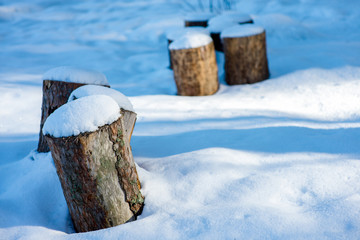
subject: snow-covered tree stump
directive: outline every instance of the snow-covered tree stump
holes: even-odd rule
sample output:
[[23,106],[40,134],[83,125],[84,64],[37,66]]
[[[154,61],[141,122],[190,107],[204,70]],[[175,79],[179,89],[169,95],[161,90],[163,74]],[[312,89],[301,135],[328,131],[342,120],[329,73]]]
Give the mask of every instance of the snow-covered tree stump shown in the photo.
[[187,35],[180,39],[174,41],[169,47],[171,54],[171,58],[173,69],[175,82],[177,87],[178,95],[189,96],[201,96],[214,94],[218,89],[219,85],[218,78],[218,71],[214,47],[211,37],[210,36],[203,34],[196,33]]
[[141,213],[144,203],[144,198],[140,191],[140,185],[127,134],[128,130],[125,116],[120,113],[119,105],[112,97],[104,95],[94,95],[77,99],[62,106],[49,116],[44,125],[43,131],[48,142],[65,197],[76,231],[81,232],[91,231],[111,227],[134,220]]
[[208,23],[208,27],[209,31],[214,43],[215,49],[215,50],[219,51],[223,51],[223,44],[220,36],[221,32],[227,28],[237,25],[252,23],[254,23],[252,19],[249,15],[245,14],[235,13],[237,12],[233,12],[229,13],[224,13],[215,17],[210,19]]
[[192,27],[194,26],[207,27],[209,19],[213,17],[214,15],[213,13],[203,12],[195,12],[197,13],[192,13],[188,14],[185,18],[185,27]]
[[101,85],[108,86],[108,83],[105,76],[98,72],[91,71],[69,67],[59,67],[50,70],[44,74],[43,79],[43,89],[42,112],[40,126],[39,141],[37,151],[40,152],[48,152],[49,148],[47,143],[42,133],[43,125],[48,116],[58,108],[67,102],[70,95],[73,90],[77,88],[86,84],[97,84]]
[[225,79],[227,83],[231,85],[238,84],[246,84],[255,83],[269,78],[269,73],[266,49],[266,40],[265,31],[262,27],[250,25],[239,25],[224,30],[221,35],[224,44],[225,64]]
[[[168,30],[166,34],[168,46],[168,50],[170,45],[174,40],[179,39],[185,36],[186,35],[194,33],[201,33],[205,34],[210,35],[209,31],[205,28],[200,26],[195,26],[193,27],[187,27],[175,28]],[[169,68],[172,69],[173,69],[171,59],[171,52],[169,49],[168,53],[169,55]]]

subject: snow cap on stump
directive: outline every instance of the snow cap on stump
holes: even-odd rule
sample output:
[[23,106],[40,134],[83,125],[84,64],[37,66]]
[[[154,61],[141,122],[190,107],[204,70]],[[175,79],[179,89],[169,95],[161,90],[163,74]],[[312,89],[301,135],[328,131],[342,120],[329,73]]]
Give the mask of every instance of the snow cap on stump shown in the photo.
[[59,81],[77,83],[90,84],[105,85],[109,85],[107,79],[105,75],[101,73],[96,71],[79,68],[77,68],[69,66],[60,66],[62,67],[58,67],[48,70],[43,76],[43,80],[48,80]]
[[70,102],[74,100],[88,96],[97,95],[106,95],[111,97],[116,101],[119,106],[119,108],[130,111],[134,112],[134,110],[133,106],[129,100],[125,95],[118,91],[117,90],[106,87],[95,85],[85,85],[83,86],[78,88],[73,91],[70,96],[68,101]]
[[201,33],[190,33],[192,34],[188,34],[176,40],[170,44],[169,49],[172,50],[187,49],[196,48],[200,47],[205,46],[212,42],[212,38],[208,35]]
[[246,37],[260,34],[264,32],[266,30],[262,27],[250,24],[247,25],[238,25],[227,28],[221,33],[221,38],[233,38]]
[[173,28],[167,31],[166,34],[167,39],[173,41],[177,39],[181,38],[186,35],[196,33],[202,33],[208,35],[210,35],[210,33],[208,29],[204,27],[198,26],[194,26],[190,27],[183,27]]
[[217,18],[210,22],[209,23],[207,29],[212,33],[220,33],[225,29],[231,26],[234,26],[239,24],[233,20],[229,18]]
[[100,127],[114,122],[121,116],[119,107],[116,101],[111,97],[104,95],[93,95],[78,99],[61,106],[50,115],[45,122],[43,129],[43,135],[50,135],[57,138],[64,137],[75,136],[81,133],[97,131],[96,130]]

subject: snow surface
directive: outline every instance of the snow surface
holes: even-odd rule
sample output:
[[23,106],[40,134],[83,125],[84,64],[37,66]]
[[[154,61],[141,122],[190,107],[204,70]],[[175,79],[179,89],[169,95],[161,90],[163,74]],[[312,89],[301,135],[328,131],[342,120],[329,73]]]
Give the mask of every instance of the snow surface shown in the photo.
[[214,13],[206,12],[192,12],[194,13],[189,13],[185,15],[184,20],[189,21],[206,21],[215,16],[215,14]]
[[244,37],[256,35],[263,33],[265,30],[263,27],[254,25],[252,24],[249,24],[245,25],[238,25],[234,26],[224,29],[221,33],[221,38],[229,38]]
[[212,38],[209,35],[197,32],[192,32],[185,35],[180,38],[176,39],[169,45],[169,49],[172,50],[187,49],[196,48],[208,45],[212,42]]
[[[220,89],[215,95],[203,97],[189,97],[177,96],[172,72],[168,68],[166,32],[170,29],[183,26],[183,16],[192,10],[181,0],[119,1],[105,0],[101,1],[1,0],[0,8],[0,239],[47,239],[264,239],[333,239],[358,240],[360,235],[360,83],[360,0],[314,0],[299,1],[269,0],[238,1],[235,9],[251,14],[256,24],[265,28],[271,79],[253,85],[229,86],[224,82],[223,54],[217,53],[219,65]],[[132,150],[141,182],[146,205],[142,214],[137,221],[103,230],[79,234],[74,233],[67,207],[50,153],[35,153],[40,128],[42,75],[46,70],[63,65],[98,70],[106,75],[112,87],[130,97],[138,116],[131,142]],[[198,0],[189,0],[194,6]]]
[[81,83],[89,84],[108,85],[108,82],[105,75],[99,72],[91,70],[77,68],[69,66],[60,66],[62,67],[58,67],[48,70],[43,76],[43,80],[51,80],[68,82]]
[[227,19],[217,18],[217,20],[210,22],[207,28],[211,33],[221,33],[223,30],[232,26],[238,25],[238,23],[237,23],[231,19]]
[[208,35],[210,35],[210,33],[208,29],[204,27],[197,26],[193,26],[191,27],[175,27],[167,31],[166,34],[167,39],[174,41],[175,40],[181,38],[186,35],[196,33],[202,33]]
[[230,22],[228,21],[234,22],[238,24],[244,23],[249,21],[253,19],[248,15],[235,12],[228,12],[216,16],[210,19],[208,23],[208,25],[219,24],[219,22]]
[[119,108],[130,111],[135,112],[133,106],[130,101],[125,95],[118,91],[117,90],[106,87],[94,85],[84,85],[74,90],[69,97],[69,101],[72,101],[83,97],[95,95],[106,95],[111,97],[116,101],[119,106]]
[[99,127],[115,122],[120,116],[120,109],[118,104],[112,97],[104,95],[89,95],[67,103],[55,110],[46,120],[43,127],[43,134],[52,136],[57,138],[62,137],[76,136],[82,133],[96,131]]

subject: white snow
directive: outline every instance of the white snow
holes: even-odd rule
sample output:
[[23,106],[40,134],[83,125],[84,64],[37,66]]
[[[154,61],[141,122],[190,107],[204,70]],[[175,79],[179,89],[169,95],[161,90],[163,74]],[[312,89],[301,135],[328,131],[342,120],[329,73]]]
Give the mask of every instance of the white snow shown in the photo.
[[205,46],[211,43],[212,42],[212,38],[209,35],[201,33],[193,32],[188,34],[187,34],[180,38],[175,40],[169,45],[169,49],[173,50],[184,49],[198,48],[199,47]]
[[49,70],[45,73],[44,74],[42,79],[45,80],[51,80],[69,82],[80,83],[89,84],[108,85],[108,83],[107,79],[105,75],[101,73],[96,71],[78,68],[73,67],[69,66],[62,66],[54,68],[53,68]]
[[189,21],[206,21],[215,16],[215,14],[214,13],[206,12],[195,12],[191,13],[188,13],[184,18],[184,20]]
[[68,101],[72,101],[83,97],[95,95],[106,95],[111,97],[116,101],[119,106],[119,108],[130,111],[135,112],[133,106],[130,101],[125,95],[118,91],[117,90],[102,86],[92,85],[84,85],[74,90],[71,94]]
[[76,136],[82,133],[95,131],[100,127],[114,122],[121,116],[118,104],[112,97],[104,95],[92,95],[90,96],[83,97],[63,105],[54,111],[46,120],[43,127],[43,135],[50,135],[57,138],[62,137]]
[[[269,80],[251,85],[227,86],[224,80],[224,54],[217,52],[220,88],[215,95],[203,97],[189,97],[177,96],[172,71],[168,69],[166,31],[184,26],[183,16],[192,10],[185,3],[197,6],[198,0],[147,1],[107,0],[99,1],[1,0],[0,12],[0,239],[12,240],[23,239],[57,239],[61,240],[84,239],[271,239],[358,239],[360,235],[360,88],[360,12],[360,1],[313,0],[299,1],[271,0],[236,1],[235,10],[250,14],[256,24],[266,29],[267,47],[271,76]],[[112,87],[128,96],[138,115],[131,141],[132,151],[141,183],[146,205],[142,214],[136,221],[112,228],[80,234],[74,233],[67,207],[50,153],[42,154],[33,151],[37,147],[41,113],[42,74],[48,69],[63,65],[98,70],[106,75]]]
[[226,19],[221,18],[217,18],[217,19],[213,21],[210,23],[209,24],[207,28],[211,33],[221,33],[223,30],[232,26],[238,25],[238,23],[237,23],[231,19],[226,18]]
[[256,35],[263,33],[265,30],[263,27],[254,25],[252,24],[249,24],[245,25],[238,25],[234,26],[224,29],[221,33],[221,38],[229,38],[244,37]]
[[208,35],[210,35],[210,33],[208,29],[204,27],[197,26],[194,26],[190,27],[177,27],[170,29],[166,32],[166,35],[167,39],[174,41],[175,40],[181,38],[186,35],[196,33],[202,33]]
[[228,21],[234,22],[238,24],[245,23],[252,20],[252,18],[248,15],[235,12],[226,12],[212,18],[208,21],[208,25],[218,24],[222,22],[230,22]]

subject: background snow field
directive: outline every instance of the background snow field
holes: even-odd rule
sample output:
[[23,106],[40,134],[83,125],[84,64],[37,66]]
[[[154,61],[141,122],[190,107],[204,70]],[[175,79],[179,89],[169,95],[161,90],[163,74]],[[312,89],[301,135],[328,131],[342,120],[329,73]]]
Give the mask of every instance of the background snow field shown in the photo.
[[[183,25],[183,16],[199,8],[196,0],[142,0],[138,1],[118,0],[88,1],[20,0],[0,0],[0,235],[0,239],[37,239],[292,239],[360,239],[360,1],[356,0],[271,0],[237,1],[233,8],[250,15],[256,24],[266,29],[267,47],[271,79],[251,85],[227,86],[224,80],[224,55],[217,53],[221,89],[214,95],[203,97],[184,97],[176,95],[176,88],[169,65],[166,33]],[[50,153],[36,153],[40,121],[42,92],[42,76],[48,70],[60,66],[71,66],[103,72],[111,87],[128,96],[138,116],[131,143],[145,199],[144,211],[137,221],[104,230],[75,234]]]

